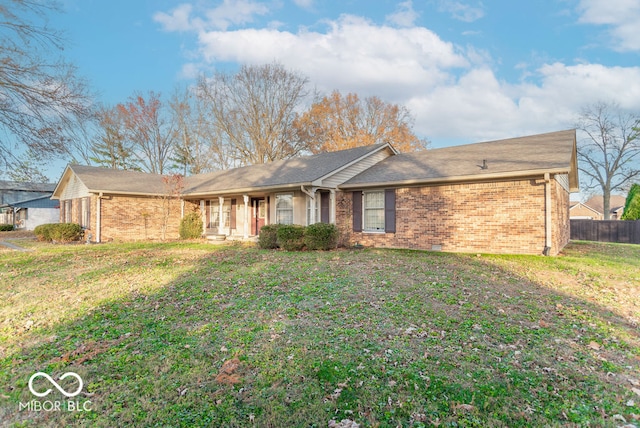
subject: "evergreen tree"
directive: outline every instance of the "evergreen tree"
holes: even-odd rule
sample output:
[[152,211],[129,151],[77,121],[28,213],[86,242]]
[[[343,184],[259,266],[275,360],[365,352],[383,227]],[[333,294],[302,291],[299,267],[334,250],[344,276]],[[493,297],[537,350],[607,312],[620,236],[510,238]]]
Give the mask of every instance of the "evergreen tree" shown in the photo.
[[640,184],[633,184],[630,189],[626,200],[623,214],[621,217],[622,220],[640,220]]

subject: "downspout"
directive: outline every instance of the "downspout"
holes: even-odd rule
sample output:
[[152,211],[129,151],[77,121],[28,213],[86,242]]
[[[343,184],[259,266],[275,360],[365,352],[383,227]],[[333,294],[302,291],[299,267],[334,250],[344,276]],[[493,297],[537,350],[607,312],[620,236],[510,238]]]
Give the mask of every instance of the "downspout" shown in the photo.
[[305,189],[304,185],[301,185],[301,191],[310,197],[310,198],[315,199],[314,195],[309,191]]
[[546,256],[550,255],[551,248],[552,244],[551,240],[552,234],[552,223],[551,200],[551,182],[549,173],[545,173],[544,177],[545,183],[545,247],[542,253]]
[[97,198],[96,203],[96,243],[100,243],[101,241],[101,200],[103,196],[103,192],[100,192]]

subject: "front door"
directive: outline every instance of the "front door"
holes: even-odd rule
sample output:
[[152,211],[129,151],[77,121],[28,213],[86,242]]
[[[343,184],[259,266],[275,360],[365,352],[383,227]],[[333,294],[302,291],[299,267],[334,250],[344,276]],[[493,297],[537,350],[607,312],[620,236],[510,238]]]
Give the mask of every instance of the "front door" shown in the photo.
[[251,207],[251,235],[258,235],[260,230],[265,224],[267,204],[265,198],[252,198]]

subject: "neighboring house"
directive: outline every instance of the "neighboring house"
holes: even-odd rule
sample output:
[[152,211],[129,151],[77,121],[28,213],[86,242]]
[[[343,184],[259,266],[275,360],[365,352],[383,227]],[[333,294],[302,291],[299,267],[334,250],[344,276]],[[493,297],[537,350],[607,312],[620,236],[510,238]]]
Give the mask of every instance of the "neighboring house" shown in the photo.
[[381,144],[204,174],[185,178],[178,198],[167,198],[170,193],[159,175],[73,165],[66,169],[52,196],[61,203],[61,220],[81,222],[95,241],[177,238],[180,218],[188,211],[200,211],[204,224],[203,233],[247,238],[257,235],[262,225],[274,223],[309,225],[318,222],[337,224],[345,242],[376,246],[466,252],[557,254],[569,240],[569,193],[578,190],[575,130],[517,138],[399,155],[390,144]]
[[32,230],[40,224],[58,222],[59,216],[59,203],[50,199],[53,191],[56,185],[52,183],[28,183],[8,181],[0,181],[0,224],[13,224],[16,228],[21,229]]
[[[595,195],[585,202],[571,202],[570,213],[570,219],[581,219],[604,220],[604,210],[603,195]],[[610,200],[610,220],[619,220],[623,213],[626,200],[626,196],[615,195],[611,195]]]

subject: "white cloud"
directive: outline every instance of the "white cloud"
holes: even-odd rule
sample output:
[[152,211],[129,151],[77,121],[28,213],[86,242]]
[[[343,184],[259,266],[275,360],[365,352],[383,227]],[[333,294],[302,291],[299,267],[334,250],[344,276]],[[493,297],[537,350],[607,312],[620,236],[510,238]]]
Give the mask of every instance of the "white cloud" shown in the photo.
[[413,8],[412,1],[408,0],[398,4],[397,10],[393,13],[386,16],[386,20],[388,23],[396,25],[402,27],[410,27],[414,26],[415,22],[419,15]]
[[577,113],[586,105],[601,100],[618,102],[623,109],[640,110],[640,67],[608,67],[598,64],[586,64],[570,65],[555,63],[542,65],[534,74],[540,83],[527,83],[511,84],[497,79],[493,71],[485,67],[473,69],[450,84],[438,87],[431,91],[414,96],[406,104],[416,116],[416,130],[436,140],[440,138],[459,138],[475,141],[487,140],[527,134],[573,128]]
[[[495,69],[499,64],[488,52],[472,45],[461,47],[446,41],[427,28],[415,26],[401,28],[376,24],[362,17],[343,15],[339,19],[316,24],[314,30],[324,23],[325,29],[313,31],[303,28],[293,32],[271,27],[230,30],[211,29],[198,31],[197,56],[182,68],[183,76],[193,76],[206,67],[213,68],[220,62],[244,64],[262,64],[278,61],[288,69],[298,71],[309,77],[311,83],[324,93],[337,89],[345,93],[354,92],[362,96],[376,95],[387,101],[406,105],[416,118],[415,129],[418,134],[435,141],[473,142],[571,128],[580,109],[589,103],[614,100],[626,109],[640,111],[640,67],[611,67],[590,63],[574,64],[554,63],[542,58],[538,63],[545,64],[534,69],[522,63],[515,67],[521,72],[520,78],[510,82],[501,79]],[[165,16],[175,17],[171,25],[158,19],[167,30],[183,32],[188,22],[197,29],[198,20],[180,7]]]
[[478,6],[474,6],[455,0],[439,0],[439,11],[450,13],[453,18],[465,22],[473,22],[483,17],[485,13],[482,3],[478,3]]
[[165,31],[173,32],[175,31],[184,32],[193,30],[193,25],[190,19],[192,8],[191,4],[181,4],[170,12],[171,13],[159,12],[155,13],[153,17],[154,21],[160,23]]
[[352,91],[375,90],[378,94],[401,98],[405,92],[413,92],[416,86],[429,87],[444,83],[449,77],[446,70],[468,67],[469,63],[453,44],[445,42],[428,29],[420,27],[398,29],[385,26],[377,26],[362,18],[344,14],[339,20],[327,22],[328,26],[326,33],[301,30],[297,33],[267,29],[246,29],[234,31],[213,31],[200,34],[199,40],[203,57],[209,62],[224,61],[243,63],[264,63],[276,60],[309,76],[312,82],[324,90],[345,89]]
[[224,0],[221,5],[213,9],[208,10],[206,14],[209,23],[215,28],[225,30],[232,25],[245,24],[253,22],[254,15],[266,15],[269,11],[268,7],[264,4],[248,0]]
[[609,30],[615,50],[624,51],[640,51],[640,2],[637,0],[580,0],[578,8],[580,15],[579,22],[584,24],[603,25],[609,27]]
[[214,8],[210,8],[203,11],[204,19],[199,17],[191,18],[192,12],[195,10],[191,4],[181,4],[169,13],[158,12],[152,17],[155,21],[160,23],[165,31],[205,31],[209,29],[226,30],[231,26],[248,24],[253,22],[255,16],[265,15],[269,13],[269,9],[265,4],[250,0],[224,0],[221,4]]

